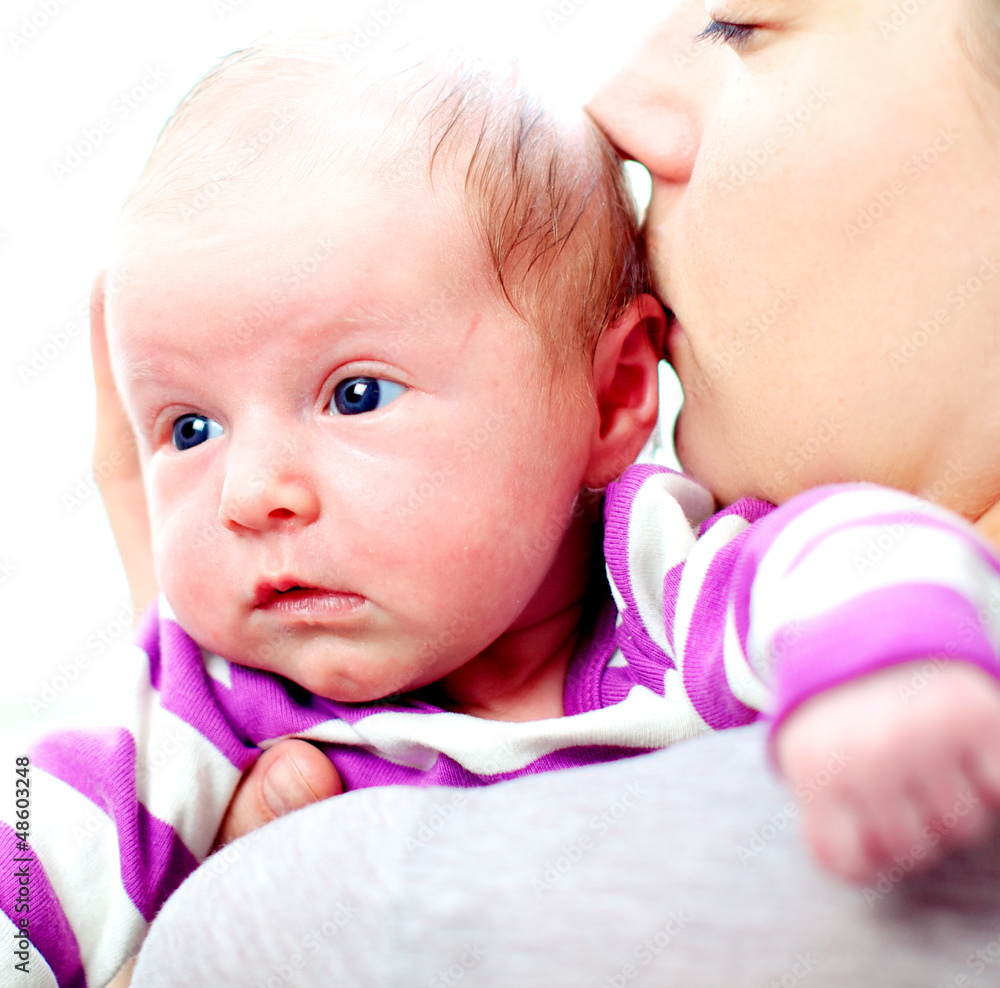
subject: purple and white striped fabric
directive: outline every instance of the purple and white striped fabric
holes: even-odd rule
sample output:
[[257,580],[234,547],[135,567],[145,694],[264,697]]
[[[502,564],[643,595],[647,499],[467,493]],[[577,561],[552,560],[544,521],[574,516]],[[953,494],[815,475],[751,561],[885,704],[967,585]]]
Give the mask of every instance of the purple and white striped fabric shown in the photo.
[[[326,750],[349,789],[393,784],[476,786],[537,772],[617,759],[768,715],[777,723],[807,696],[874,669],[912,659],[939,656],[970,661],[997,676],[1000,646],[1000,564],[962,521],[907,495],[863,485],[818,489],[775,509],[760,501],[744,500],[715,515],[710,495],[690,479],[658,466],[634,466],[608,488],[605,503],[605,559],[609,588],[568,668],[564,718],[525,723],[493,722],[443,710],[412,696],[355,706],[317,697],[284,679],[209,656],[178,626],[163,599],[144,617],[135,646],[118,654],[108,680],[123,687],[120,723],[50,734],[29,749],[32,763],[32,974],[23,985],[103,985],[137,948],[161,903],[207,854],[239,778],[261,749],[289,736],[310,739]],[[0,880],[0,963],[12,966],[16,887],[6,867]],[[8,805],[0,806],[0,842],[11,860],[16,839]]]

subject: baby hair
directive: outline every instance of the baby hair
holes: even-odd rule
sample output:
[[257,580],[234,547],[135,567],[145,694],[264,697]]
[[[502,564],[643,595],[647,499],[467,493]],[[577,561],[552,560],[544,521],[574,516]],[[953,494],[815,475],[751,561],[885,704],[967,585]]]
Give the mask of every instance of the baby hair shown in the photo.
[[592,353],[603,327],[650,285],[632,197],[618,156],[584,113],[563,116],[548,109],[525,86],[515,66],[493,66],[459,53],[421,55],[408,48],[374,64],[356,65],[345,55],[342,35],[310,29],[264,40],[226,57],[191,89],[168,121],[122,214],[126,223],[151,217],[201,223],[226,205],[244,208],[263,194],[281,195],[291,184],[311,177],[372,171],[382,195],[392,197],[413,181],[459,180],[471,224],[479,236],[499,294],[537,331],[541,342],[557,360]]

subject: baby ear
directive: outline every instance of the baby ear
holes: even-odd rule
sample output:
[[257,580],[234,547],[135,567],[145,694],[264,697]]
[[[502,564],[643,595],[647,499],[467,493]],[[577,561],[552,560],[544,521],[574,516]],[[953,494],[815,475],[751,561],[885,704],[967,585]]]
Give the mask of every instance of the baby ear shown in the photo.
[[644,294],[632,301],[624,313],[605,328],[596,347],[593,365],[593,378],[599,410],[599,429],[593,438],[584,485],[599,490],[619,476],[636,459],[658,421],[658,355],[666,329],[666,316],[659,302],[652,295]]

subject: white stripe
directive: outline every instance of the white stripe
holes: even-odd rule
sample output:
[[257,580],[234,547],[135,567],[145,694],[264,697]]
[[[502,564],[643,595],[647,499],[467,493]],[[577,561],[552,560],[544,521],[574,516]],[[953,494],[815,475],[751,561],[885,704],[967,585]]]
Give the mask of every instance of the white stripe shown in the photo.
[[158,616],[161,621],[166,620],[170,620],[176,623],[176,617],[172,607],[164,594],[160,593],[157,598]]
[[709,731],[709,726],[702,718],[693,705],[685,688],[680,670],[670,667],[664,674],[664,700],[673,708],[670,716],[677,718],[678,734],[660,747]]
[[184,843],[200,862],[209,852],[215,836],[241,775],[225,756],[198,731],[175,714],[152,702],[143,729],[136,738],[138,767],[136,785],[138,799],[154,817],[173,826]]
[[100,719],[91,719],[91,727],[99,729],[110,724],[128,731],[136,743],[136,791],[138,799],[154,817],[173,826],[194,856],[201,860],[210,850],[216,832],[240,777],[239,773],[222,753],[197,730],[161,705],[159,692],[151,686],[148,656],[137,645],[112,649],[105,658],[108,682],[121,685],[105,698],[105,708]]
[[673,634],[675,649],[675,662],[679,670],[683,671],[687,639],[698,607],[706,576],[718,552],[737,535],[748,527],[749,521],[737,515],[729,515],[716,522],[705,535],[700,538],[690,554],[682,572],[676,601]]
[[606,666],[606,668],[618,668],[627,667],[628,663],[620,649],[616,649]]
[[666,632],[663,607],[663,587],[667,572],[687,557],[695,544],[694,529],[711,514],[714,505],[708,492],[689,479],[675,474],[654,474],[645,481],[636,493],[631,506],[628,527],[628,575],[640,620],[652,640],[668,657],[675,658]]
[[[784,627],[796,625],[877,590],[914,583],[925,583],[952,590],[978,608],[987,607],[992,596],[1000,591],[1000,577],[959,534],[915,522],[895,531],[897,538],[890,543],[890,534],[884,523],[838,530],[821,543],[789,574],[766,555],[755,579],[751,601],[751,635],[747,645],[753,658],[770,653],[770,639]],[[1000,646],[1000,621],[989,622],[983,627],[995,650]],[[879,550],[879,538],[886,547],[879,559],[868,561],[873,548]]]
[[[122,884],[117,831],[111,819],[93,803],[75,789],[36,766],[32,766],[30,775],[32,795],[31,813],[33,822],[30,843],[41,864],[77,939],[89,984],[105,984],[116,972],[126,958],[138,952],[147,924],[129,898]],[[0,815],[8,825],[13,825],[6,801],[0,800]]]
[[[23,958],[15,956],[20,930],[4,913],[0,912],[0,971],[4,972],[5,983],[18,988],[58,988],[56,980],[50,969],[33,945],[28,948],[29,958],[27,965],[28,974],[16,969],[13,965],[23,963]],[[8,862],[4,862],[4,867],[11,866]]]
[[333,718],[301,731],[291,734],[277,736],[260,742],[259,747],[265,750],[282,740],[292,737],[357,747],[365,745],[364,736],[346,721],[339,718]]
[[232,691],[232,677],[231,664],[226,660],[216,654],[202,650],[206,671],[211,678],[218,682],[226,688]]
[[675,473],[657,474],[658,482],[669,496],[677,501],[684,513],[691,528],[696,529],[716,512],[714,499],[708,490],[689,477]]
[[[735,620],[735,609],[731,601],[727,610],[725,629],[723,658],[727,681],[730,689],[736,698],[752,709],[767,713],[773,709],[773,698],[770,691],[752,667],[749,662],[740,642]],[[769,670],[760,670],[765,676]]]
[[978,621],[983,630],[993,647],[994,652],[1000,655],[1000,580],[997,580],[994,584],[987,602],[983,603],[978,609]]
[[958,517],[914,496],[883,488],[872,487],[840,491],[827,497],[800,514],[785,526],[769,547],[758,569],[758,577],[772,586],[783,578],[789,567],[800,554],[803,547],[833,529],[852,522],[863,523],[874,515],[903,513],[911,525],[920,523],[923,518],[939,519],[953,526],[963,524]]
[[626,610],[626,604],[615,582],[610,568],[606,565],[605,569],[608,582],[616,608],[618,612],[616,619],[616,628],[622,623],[623,615]]
[[[671,668],[665,676],[666,697],[661,697],[642,686],[634,686],[625,700],[613,706],[566,717],[522,723],[489,720],[456,713],[379,712],[364,718],[353,725],[354,740],[396,764],[426,770],[433,766],[440,751],[475,774],[488,775],[516,771],[546,755],[571,746],[601,744],[641,748],[660,748],[704,732],[707,728],[684,691],[679,674]],[[332,721],[294,736],[321,741],[344,742],[344,723]]]

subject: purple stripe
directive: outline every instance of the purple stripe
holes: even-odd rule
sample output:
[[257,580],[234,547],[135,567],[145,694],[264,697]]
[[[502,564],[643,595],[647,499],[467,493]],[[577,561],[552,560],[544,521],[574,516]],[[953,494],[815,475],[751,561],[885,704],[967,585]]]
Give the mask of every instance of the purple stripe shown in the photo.
[[254,760],[258,753],[254,746],[234,730],[233,724],[239,724],[240,720],[227,719],[224,700],[229,691],[210,677],[205,668],[203,653],[198,645],[173,620],[163,620],[160,625],[159,644],[161,659],[160,703],[163,708],[173,713],[197,730],[208,740],[241,772]]
[[359,718],[361,710],[367,709],[370,713],[375,704],[355,705],[338,703],[316,695],[278,675],[237,665],[230,665],[232,689],[228,690],[221,686],[215,691],[215,699],[230,723],[238,725],[245,744],[258,743],[288,734],[305,731],[336,716],[351,724]]
[[761,514],[758,521],[751,528],[740,559],[732,576],[731,596],[734,606],[735,624],[738,640],[746,653],[749,631],[751,598],[760,562],[778,536],[782,534],[793,520],[839,491],[867,489],[871,486],[857,484],[815,488],[797,496],[779,508]]
[[[637,680],[630,665],[629,667],[610,667],[606,669],[602,678],[601,686],[602,706],[607,707],[613,706],[625,700],[631,691],[637,684]],[[663,695],[664,691],[663,677],[662,674],[659,678],[659,686],[658,695]]]
[[743,498],[705,520],[698,529],[698,535],[699,539],[718,523],[725,518],[734,516],[742,518],[750,523],[755,523],[775,510],[775,506],[768,502],[753,498]]
[[244,771],[259,755],[258,742],[305,730],[337,715],[323,698],[315,697],[279,676],[230,664],[231,690],[208,675],[201,647],[173,620],[165,619],[156,624],[156,606],[147,612],[136,641],[149,657],[152,684],[160,690],[160,705],[197,730],[239,770]]
[[160,632],[159,607],[159,598],[155,598],[142,617],[133,635],[134,641],[148,656],[150,680],[154,689],[160,690],[160,681],[161,669],[159,636]]
[[[605,526],[604,547],[606,564],[625,606],[617,632],[618,645],[627,661],[635,682],[639,682],[660,696],[664,695],[664,675],[667,669],[674,667],[673,659],[654,642],[643,622],[636,604],[629,567],[629,535],[633,503],[641,487],[652,478],[666,475],[683,476],[666,468],[646,465],[630,468],[621,479],[608,487],[604,510]],[[603,703],[620,702],[618,688],[611,693],[602,692]],[[668,580],[676,573],[678,579],[683,566],[682,562],[670,570]]]
[[668,639],[672,640],[676,609],[676,602],[686,562],[682,561],[670,568],[665,576],[664,585],[664,607],[667,618]]
[[287,735],[304,732],[322,723],[336,719],[352,725],[374,714],[390,712],[440,712],[441,708],[421,698],[419,692],[377,701],[346,703],[319,696],[278,675],[237,665],[230,665],[232,690],[220,687],[214,699],[231,723],[238,725],[247,743],[257,744]]
[[[658,695],[663,696],[665,691],[664,676],[667,670],[675,667],[675,662],[650,637],[636,610],[625,611],[617,630],[618,645],[628,664],[633,680],[647,687]],[[602,693],[602,707],[609,704],[608,697]]]
[[604,536],[604,550],[606,565],[628,612],[636,609],[628,565],[628,536],[632,504],[640,488],[651,476],[663,472],[663,468],[648,466],[632,467],[618,480],[608,485],[605,495],[604,512],[605,531]]
[[692,483],[688,478],[670,469],[653,465],[639,465],[630,467],[620,479],[608,485],[605,495],[604,512],[605,529],[604,542],[605,561],[615,584],[628,610],[634,611],[636,606],[632,588],[628,564],[628,537],[633,503],[641,487],[652,477],[668,475],[682,477]]
[[683,676],[686,693],[699,714],[711,728],[718,730],[750,723],[758,718],[758,713],[745,705],[732,693],[726,674],[724,660],[724,631],[734,570],[751,529],[745,529],[720,548],[713,559],[698,593],[684,650]]
[[[27,864],[30,874],[30,924],[28,928],[31,943],[51,969],[60,988],[86,988],[86,980],[78,943],[65,913],[40,861],[36,858]],[[25,867],[25,862],[14,861],[19,857],[35,857],[33,850],[26,852],[17,850],[18,832],[0,822],[0,853],[3,865],[0,875],[0,908],[18,928],[18,917],[23,918],[25,914],[15,912],[18,885],[14,873],[15,869]]]
[[111,817],[117,828],[123,885],[132,902],[147,921],[151,921],[165,900],[198,864],[171,826],[155,818],[138,801],[135,789],[136,748],[131,733],[119,727],[99,730],[58,732],[43,739],[31,751],[33,764],[73,787]]
[[997,658],[972,605],[958,593],[934,584],[907,584],[871,591],[799,626],[784,638],[780,666],[776,671],[776,709],[771,734],[800,703],[818,693],[864,674],[902,663],[940,657],[970,662],[996,678],[1000,673]]
[[769,542],[773,540],[779,533],[798,517],[819,503],[838,493],[852,491],[882,491],[886,489],[874,485],[863,483],[824,485],[801,493],[771,512],[771,518],[778,514],[781,521],[768,523]]
[[151,685],[160,692],[160,705],[200,732],[238,769],[243,770],[253,761],[259,752],[243,743],[220,710],[215,692],[224,693],[225,689],[206,674],[202,649],[173,621],[159,618],[158,599],[147,610],[135,635],[136,643],[148,656]]
[[579,644],[568,666],[564,691],[564,712],[566,716],[602,708],[603,679],[607,665],[617,646],[615,625],[617,616],[617,609],[606,588],[608,594],[591,634]]

